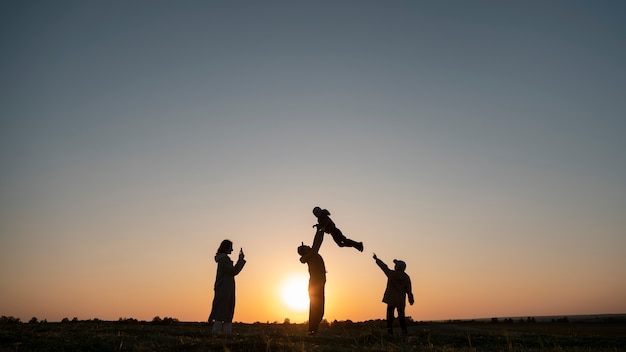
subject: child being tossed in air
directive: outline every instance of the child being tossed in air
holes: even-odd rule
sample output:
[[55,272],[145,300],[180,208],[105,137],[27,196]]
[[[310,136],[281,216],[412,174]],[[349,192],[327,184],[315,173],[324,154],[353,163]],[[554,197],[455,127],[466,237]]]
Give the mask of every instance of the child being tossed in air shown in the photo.
[[322,209],[319,207],[313,207],[313,214],[318,218],[318,223],[312,226],[317,228],[316,238],[319,238],[318,234],[327,233],[331,235],[339,247],[353,247],[362,252],[363,250],[363,242],[357,242],[347,238],[346,236],[342,234],[341,230],[336,227],[334,222],[330,218],[330,213],[327,209]]

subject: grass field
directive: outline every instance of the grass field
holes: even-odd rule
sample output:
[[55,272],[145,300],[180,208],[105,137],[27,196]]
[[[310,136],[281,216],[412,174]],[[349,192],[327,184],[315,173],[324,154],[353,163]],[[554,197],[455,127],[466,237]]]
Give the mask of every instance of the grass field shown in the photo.
[[460,351],[626,351],[626,321],[565,323],[510,323],[478,322],[412,323],[406,335],[398,334],[391,336],[386,333],[384,321],[352,322],[338,322],[324,325],[317,336],[306,336],[306,325],[272,323],[234,324],[232,335],[211,335],[209,324],[175,322],[163,323],[128,321],[102,321],[97,320],[56,323],[39,322],[0,324],[0,351],[235,351]]

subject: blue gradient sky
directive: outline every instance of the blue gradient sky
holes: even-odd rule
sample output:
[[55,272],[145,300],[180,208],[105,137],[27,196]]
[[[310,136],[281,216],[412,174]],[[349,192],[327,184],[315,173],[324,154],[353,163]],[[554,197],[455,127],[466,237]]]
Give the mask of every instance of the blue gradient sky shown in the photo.
[[294,251],[300,241],[312,241],[313,206],[327,207],[346,236],[365,242],[365,253],[338,247],[328,237],[321,250],[328,267],[326,319],[383,319],[385,277],[370,257],[373,251],[386,262],[399,257],[407,262],[417,301],[406,313],[417,320],[503,316],[626,313],[626,28],[623,1],[428,1],[262,1],[2,1],[0,13],[0,315],[53,320],[76,316],[80,319],[169,316],[190,322],[207,319],[216,265],[212,258],[221,240],[228,237],[245,250],[249,262],[238,278],[236,321],[306,320],[306,313],[286,311],[275,290],[287,275],[307,272]]

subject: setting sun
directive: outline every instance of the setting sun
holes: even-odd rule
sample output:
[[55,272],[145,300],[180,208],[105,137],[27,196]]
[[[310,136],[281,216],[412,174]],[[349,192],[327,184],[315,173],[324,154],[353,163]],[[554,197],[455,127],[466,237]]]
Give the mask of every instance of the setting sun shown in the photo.
[[307,310],[309,306],[308,289],[308,278],[303,275],[299,275],[295,274],[286,278],[281,284],[279,290],[282,303],[292,311],[299,312]]

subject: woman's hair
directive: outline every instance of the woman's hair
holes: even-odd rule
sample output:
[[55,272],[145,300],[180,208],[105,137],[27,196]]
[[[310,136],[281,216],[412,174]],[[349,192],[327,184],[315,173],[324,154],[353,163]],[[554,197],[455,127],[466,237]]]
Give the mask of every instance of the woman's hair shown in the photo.
[[228,254],[231,249],[232,251],[232,245],[233,245],[232,241],[226,239],[222,241],[217,251],[218,255],[219,253],[223,253]]

